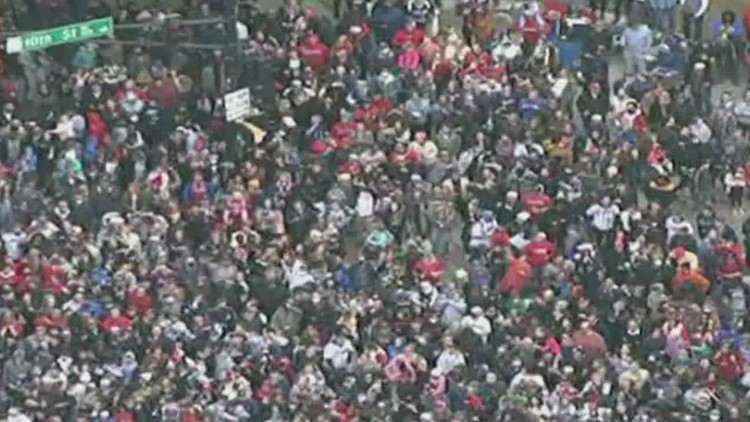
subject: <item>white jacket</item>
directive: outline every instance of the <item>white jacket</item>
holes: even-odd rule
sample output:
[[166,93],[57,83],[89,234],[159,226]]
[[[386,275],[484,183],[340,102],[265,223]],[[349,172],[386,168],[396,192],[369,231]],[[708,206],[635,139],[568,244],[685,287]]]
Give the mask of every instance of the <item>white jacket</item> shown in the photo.
[[492,328],[489,320],[484,316],[475,317],[473,316],[465,316],[462,320],[461,324],[462,328],[471,330],[479,336],[481,337],[484,342],[486,342],[488,336],[492,333]]

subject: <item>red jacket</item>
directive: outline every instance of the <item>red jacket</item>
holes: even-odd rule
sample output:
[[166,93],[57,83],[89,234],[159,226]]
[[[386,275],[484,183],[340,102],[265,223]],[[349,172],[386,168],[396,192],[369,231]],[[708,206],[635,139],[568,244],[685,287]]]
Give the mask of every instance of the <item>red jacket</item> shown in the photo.
[[417,28],[415,28],[410,31],[405,28],[402,28],[395,34],[392,40],[393,46],[397,48],[403,48],[406,43],[409,43],[416,48],[420,46],[423,42],[425,37],[424,30]]
[[750,40],[750,4],[746,9],[743,16],[743,21],[745,29],[746,36],[748,37],[748,40]]
[[97,112],[92,111],[87,114],[88,119],[89,135],[97,139],[97,141],[102,142],[104,141],[108,134],[108,129],[106,124],[104,120],[101,115]]
[[299,46],[299,53],[302,60],[315,71],[325,66],[330,56],[330,51],[329,47],[322,43],[317,35],[313,35],[308,38],[308,40]]
[[527,261],[520,258],[514,258],[511,262],[508,270],[501,281],[501,292],[508,294],[520,295],[531,275],[531,267]]
[[398,58],[398,65],[401,70],[404,71],[416,72],[419,67],[421,61],[421,57],[416,49],[410,49],[401,53]]
[[530,265],[535,268],[543,267],[545,265],[554,257],[556,249],[554,244],[552,242],[545,240],[535,241],[530,243],[524,248],[524,252]]

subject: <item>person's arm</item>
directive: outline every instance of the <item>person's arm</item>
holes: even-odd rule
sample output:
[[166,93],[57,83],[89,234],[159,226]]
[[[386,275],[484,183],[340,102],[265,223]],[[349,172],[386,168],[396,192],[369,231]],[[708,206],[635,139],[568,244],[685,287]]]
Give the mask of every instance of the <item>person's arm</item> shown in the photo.
[[701,0],[701,5],[698,11],[696,12],[695,17],[702,17],[707,11],[709,7],[710,0]]
[[600,206],[597,204],[595,204],[587,209],[586,214],[586,216],[590,218],[591,217],[598,211]]

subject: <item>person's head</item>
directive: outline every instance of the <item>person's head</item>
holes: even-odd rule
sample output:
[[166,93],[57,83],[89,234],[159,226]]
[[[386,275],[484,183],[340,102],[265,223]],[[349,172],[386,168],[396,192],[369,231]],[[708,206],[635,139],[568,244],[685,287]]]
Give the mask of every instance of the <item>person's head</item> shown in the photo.
[[735,22],[736,18],[736,14],[731,10],[724,10],[726,11],[722,12],[721,19],[723,24],[726,25],[733,25]]

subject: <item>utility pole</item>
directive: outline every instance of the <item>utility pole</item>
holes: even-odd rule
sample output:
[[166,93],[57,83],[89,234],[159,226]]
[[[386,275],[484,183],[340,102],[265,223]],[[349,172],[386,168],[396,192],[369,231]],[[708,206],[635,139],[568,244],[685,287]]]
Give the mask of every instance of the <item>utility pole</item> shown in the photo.
[[237,0],[224,0],[223,5],[223,18],[226,36],[221,58],[220,70],[221,76],[221,84],[220,89],[222,94],[229,92],[235,88],[236,78],[240,58],[239,53],[239,44],[237,27],[238,19],[238,4]]

